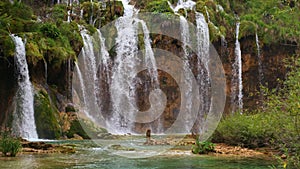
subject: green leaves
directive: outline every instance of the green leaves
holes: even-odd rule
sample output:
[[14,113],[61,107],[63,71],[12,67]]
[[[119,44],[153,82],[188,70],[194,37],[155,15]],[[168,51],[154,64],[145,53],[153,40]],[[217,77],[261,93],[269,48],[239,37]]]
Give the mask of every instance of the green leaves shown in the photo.
[[10,136],[7,132],[8,131],[4,131],[0,140],[0,151],[2,152],[3,156],[6,156],[15,157],[17,153],[21,150],[22,146],[20,140],[17,139]]
[[40,28],[40,30],[45,36],[55,39],[59,37],[61,35],[59,30],[56,26],[55,24],[50,23],[47,23],[43,24]]
[[212,143],[208,141],[201,142],[200,143],[199,138],[197,138],[195,144],[192,148],[192,152],[195,154],[208,154],[210,152],[214,152],[215,150],[215,145]]

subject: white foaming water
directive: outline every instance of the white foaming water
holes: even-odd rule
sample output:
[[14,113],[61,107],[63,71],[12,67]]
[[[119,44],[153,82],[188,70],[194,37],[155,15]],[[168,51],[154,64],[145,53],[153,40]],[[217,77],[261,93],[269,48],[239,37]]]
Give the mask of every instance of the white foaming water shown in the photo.
[[14,35],[10,35],[14,42],[16,47],[15,52],[15,59],[16,71],[18,82],[18,90],[16,94],[15,99],[16,104],[13,121],[13,130],[14,134],[23,138],[30,139],[37,139],[38,135],[36,129],[34,114],[34,97],[32,85],[30,81],[29,73],[26,58],[25,44],[20,37]]
[[[136,108],[136,103],[134,95],[135,84],[132,81],[136,74],[135,73],[137,59],[136,55],[138,42],[137,31],[137,22],[132,18],[133,14],[133,6],[129,5],[127,1],[123,0],[123,5],[125,9],[124,17],[121,17],[115,24],[118,34],[116,39],[117,49],[116,47],[117,57],[114,64],[112,78],[111,91],[113,107],[113,114],[110,120],[112,125],[108,126],[110,131],[114,133],[127,133],[131,132],[133,128],[133,124],[132,120],[134,119],[133,114]],[[123,115],[126,114],[126,117]]]
[[178,9],[183,9],[187,10],[188,9],[192,10],[196,4],[197,3],[191,0],[179,0],[176,6],[177,7],[173,7],[170,3],[169,1],[169,4],[172,10],[176,13],[180,10]]
[[[208,93],[209,93],[210,79],[209,64],[210,60],[209,55],[210,42],[209,35],[209,30],[208,25],[203,14],[201,13],[196,12],[196,16],[197,36],[197,58],[198,62],[197,69],[198,74],[197,75],[197,79],[198,83],[200,80],[200,100],[201,108],[199,113],[200,117],[200,133],[202,133],[203,132],[205,127],[204,123],[205,119],[205,114],[208,114],[210,110],[212,104]],[[204,65],[204,69],[202,68],[202,64]],[[206,69],[206,74],[205,72]]]
[[[189,116],[190,112],[192,109],[192,88],[193,90],[192,82],[192,78],[194,77],[189,76],[190,68],[189,59],[189,55],[190,37],[189,26],[187,20],[182,16],[180,16],[180,20],[181,36],[182,41],[183,45],[184,57],[183,55],[184,65],[184,76],[183,83],[185,87],[185,89],[181,91],[185,91],[184,95],[185,95],[186,100],[183,100],[183,101],[187,102],[182,104],[187,106],[183,108],[184,112],[186,112],[187,115],[185,117],[185,123],[188,124],[192,122],[194,120],[189,118],[192,116]],[[189,128],[185,128],[185,131],[188,133],[190,129]]]
[[106,79],[109,80],[107,83],[110,84],[109,69],[109,65],[111,61],[109,54],[105,45],[105,39],[102,34],[100,30],[98,29],[97,28],[98,37],[100,41],[100,49],[101,47],[99,54],[99,60],[101,63],[100,62],[101,67],[103,64],[104,68],[104,69],[101,70],[105,70],[106,74]]
[[83,105],[83,111],[86,116],[91,120],[95,122],[95,120],[90,113],[91,111],[89,107],[89,103],[86,101],[89,100],[89,99],[86,93],[87,93],[83,77],[80,69],[77,63],[75,63],[75,71],[77,74],[78,79],[80,84],[81,90],[82,100],[81,98]]
[[[208,71],[209,57],[209,49],[210,43],[209,34],[209,30],[208,25],[203,14],[196,12],[196,17],[197,35],[197,41],[198,59],[199,57],[198,61],[201,60],[204,64],[206,70]],[[200,68],[200,65],[197,67]]]
[[[236,24],[236,33],[235,52],[235,60],[233,64],[232,75],[232,85],[231,89],[232,95],[232,105],[237,107],[239,109],[240,113],[242,113],[243,105],[243,96],[242,89],[243,91],[242,70],[242,61],[241,54],[240,43],[238,39],[239,34],[239,30],[240,24],[238,21]],[[234,111],[236,111],[234,106],[233,112]]]
[[78,59],[81,64],[79,65],[76,64],[75,66],[82,90],[82,99],[84,103],[85,110],[84,111],[87,116],[92,120],[95,121],[94,117],[99,110],[98,103],[98,99],[97,97],[99,93],[99,80],[97,74],[97,62],[96,57],[94,51],[93,41],[93,37],[87,33],[87,29],[86,31],[85,29],[81,31],[81,35],[84,43],[84,46]]
[[[109,132],[121,134],[126,133],[133,133],[134,123],[139,121],[136,117],[138,110],[136,103],[137,101],[135,97],[136,85],[137,81],[132,80],[137,76],[138,66],[139,68],[142,61],[148,71],[152,81],[156,88],[159,88],[158,76],[155,58],[151,46],[151,42],[150,38],[149,31],[146,24],[143,20],[138,19],[135,15],[138,11],[131,5],[129,5],[129,0],[122,0],[124,8],[124,16],[119,19],[115,24],[118,34],[116,40],[117,47],[116,48],[117,56],[114,63],[111,86],[111,92],[113,108],[113,113],[110,119],[110,124],[114,124],[108,126]],[[143,31],[144,36],[145,54],[145,58],[143,59],[137,56],[138,48],[138,30],[140,24]],[[157,131],[161,131],[161,129],[155,129]],[[154,126],[158,128],[160,127]]]

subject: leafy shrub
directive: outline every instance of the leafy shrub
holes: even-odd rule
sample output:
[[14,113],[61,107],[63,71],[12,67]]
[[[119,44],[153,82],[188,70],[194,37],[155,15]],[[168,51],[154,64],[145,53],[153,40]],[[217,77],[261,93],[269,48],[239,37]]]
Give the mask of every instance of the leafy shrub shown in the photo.
[[54,39],[59,37],[60,36],[60,32],[58,28],[57,28],[55,24],[50,23],[46,23],[44,24],[40,27],[40,31],[46,36],[50,38],[53,38]]
[[0,141],[0,151],[2,152],[3,156],[6,156],[15,157],[19,151],[20,151],[22,147],[20,142],[21,141],[17,139],[12,137],[6,132],[5,131],[2,135],[2,137]]
[[200,142],[198,138],[197,137],[195,144],[192,148],[192,152],[195,154],[208,154],[210,152],[214,152],[215,146],[214,144],[208,141]]
[[236,114],[228,117],[221,121],[214,134],[212,140],[215,142],[222,142],[234,145],[240,145],[252,148],[261,146],[270,145],[279,150],[286,155],[287,159],[281,162],[288,168],[300,168],[300,126],[300,96],[299,98],[300,90],[300,58],[292,63],[290,69],[291,71],[288,75],[283,88],[278,91],[264,91],[267,97],[264,109],[259,111],[257,114],[247,115]]
[[270,144],[270,140],[274,139],[274,134],[276,131],[273,125],[275,125],[275,119],[270,115],[266,113],[263,114],[247,115],[236,114],[228,117],[223,120],[219,124],[213,136],[213,142],[222,142],[226,143],[230,145],[237,145],[251,148],[262,147]]

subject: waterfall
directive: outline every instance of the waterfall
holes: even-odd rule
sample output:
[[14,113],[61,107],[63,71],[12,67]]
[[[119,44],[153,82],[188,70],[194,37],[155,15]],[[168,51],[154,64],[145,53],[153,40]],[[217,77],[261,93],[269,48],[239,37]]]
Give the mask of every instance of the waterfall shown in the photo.
[[84,43],[84,46],[80,55],[78,58],[78,62],[82,63],[80,65],[76,65],[76,69],[77,75],[79,79],[82,92],[82,98],[84,105],[85,109],[84,111],[87,116],[92,120],[95,121],[95,117],[94,117],[99,111],[98,103],[98,99],[97,97],[99,93],[99,80],[97,74],[97,63],[96,56],[94,52],[95,51],[93,43],[93,37],[87,33],[87,29],[86,31],[85,29],[81,31],[81,35]]
[[[209,30],[208,25],[203,14],[201,13],[196,12],[196,16],[197,36],[197,67],[197,81],[200,82],[200,100],[201,108],[199,113],[200,117],[199,119],[200,121],[200,133],[203,132],[204,127],[205,114],[208,114],[210,110],[211,104],[209,93],[210,79],[209,64],[210,60],[209,55],[210,42],[209,35]],[[206,73],[202,67],[201,66],[203,64],[206,71]]]
[[[118,34],[116,39],[117,47],[116,51],[117,55],[113,69],[111,89],[113,106],[113,115],[111,119],[110,119],[113,124],[112,128],[110,128],[111,132],[122,133],[128,133],[132,131],[133,127],[133,122],[128,119],[134,119],[133,114],[136,108],[136,101],[134,96],[135,84],[131,80],[135,77],[136,61],[137,57],[136,56],[138,42],[137,31],[137,22],[134,22],[133,13],[132,8],[133,10],[133,6],[129,5],[123,0],[124,12],[124,17],[120,18],[115,24]],[[124,117],[123,112],[127,113],[126,117]],[[125,110],[122,109],[125,108]]]
[[241,113],[242,112],[243,106],[243,95],[242,91],[243,87],[242,80],[242,62],[240,44],[238,39],[240,23],[238,21],[236,24],[236,33],[235,52],[235,60],[233,64],[232,75],[232,86],[231,90],[232,94],[231,100],[232,98],[232,104],[234,107],[233,111],[236,111],[235,108],[236,105]]
[[[135,79],[141,64],[145,66],[151,78],[152,84],[157,88],[159,87],[158,76],[155,58],[151,46],[150,34],[146,24],[143,20],[138,19],[134,14],[138,12],[132,5],[129,5],[129,0],[122,0],[124,8],[124,16],[119,19],[115,24],[116,30],[117,28],[116,49],[117,55],[114,63],[111,86],[111,91],[113,114],[109,120],[112,125],[108,126],[109,130],[114,133],[130,133],[134,132],[134,122],[139,122],[136,116],[138,111],[137,105],[136,94],[135,95],[137,83],[141,81]],[[144,37],[145,57],[141,58],[137,56],[138,48],[138,33],[139,25],[141,25]],[[154,131],[158,132],[162,131],[160,124],[157,126],[150,126]]]
[[[197,128],[193,128],[192,132],[201,133],[205,130],[202,130],[206,127],[204,123],[206,115],[209,113],[211,105],[209,94],[210,79],[209,74],[209,49],[210,45],[208,25],[203,14],[196,12],[196,19],[197,33],[196,37],[197,57],[197,65],[196,69],[197,69],[196,79],[200,88],[199,92],[201,94],[197,96],[200,101],[200,107],[198,115],[201,116],[196,119],[196,124],[201,126],[196,126]],[[185,67],[184,65],[184,70],[185,76],[184,83],[186,87],[185,92],[186,102],[189,104],[186,104],[185,111],[191,110],[192,106],[194,106],[190,104],[192,103],[191,97],[193,90],[191,85],[193,77],[188,77],[187,73],[191,66],[189,64],[189,52],[188,48],[190,41],[190,36],[188,23],[186,19],[182,16],[180,16],[180,20],[181,36],[183,44],[184,58],[183,56]],[[169,3],[170,7],[171,7],[175,14],[177,14],[178,10],[183,8],[186,12],[188,9],[192,10],[196,4],[195,2],[188,0],[187,1],[179,0],[176,7],[172,7],[171,3]],[[186,123],[189,123],[190,119],[186,118]],[[186,133],[190,131],[186,129]],[[202,64],[204,67],[203,69]]]
[[173,7],[171,3],[168,1],[168,3],[170,7],[174,12],[175,13],[177,13],[179,9],[183,9],[186,11],[184,12],[188,12],[185,10],[189,9],[192,10],[196,4],[194,1],[190,0],[182,1],[184,0],[178,0],[176,7]]
[[[184,52],[183,59],[182,57],[184,64],[184,76],[183,83],[185,87],[186,88],[182,91],[185,91],[184,96],[185,94],[186,101],[184,98],[183,102],[187,102],[182,104],[187,106],[182,109],[188,114],[186,117],[185,115],[185,123],[188,124],[192,122],[193,120],[189,115],[191,114],[190,112],[192,109],[192,103],[193,103],[192,99],[193,91],[192,80],[194,77],[189,76],[190,68],[191,67],[189,63],[189,47],[191,44],[190,39],[190,35],[188,21],[182,16],[180,16],[180,20],[181,36],[182,41],[183,45],[182,47]],[[185,128],[184,130],[187,134],[188,133],[190,129],[189,128]]]
[[34,114],[34,97],[32,85],[30,81],[29,72],[26,57],[25,45],[20,37],[13,35],[11,35],[16,47],[15,52],[15,59],[16,71],[18,83],[18,88],[15,99],[16,104],[13,121],[13,132],[18,136],[28,139],[37,139],[38,137],[36,129]]
[[210,17],[209,13],[207,9],[207,6],[205,6],[205,9],[207,17],[208,22],[210,22]]
[[89,108],[89,103],[87,102],[89,99],[86,93],[87,92],[86,89],[83,77],[80,69],[77,63],[75,63],[75,72],[78,78],[80,85],[81,93],[80,93],[82,96],[82,100],[81,98],[83,105],[83,111],[86,116],[93,121],[95,121],[95,120],[91,114],[89,113],[91,112]]
[[91,25],[93,25],[93,17],[94,11],[93,0],[90,0],[91,6],[91,13],[89,21],[90,26]]
[[263,92],[261,88],[263,83],[262,82],[264,78],[263,70],[262,57],[260,51],[259,39],[257,33],[257,31],[255,36],[256,38],[257,53],[258,65],[258,77],[259,83],[260,99],[260,103],[263,99]]
[[48,68],[46,60],[44,58],[43,62],[44,61],[45,75],[45,81],[47,84],[48,74]]
[[110,79],[109,75],[110,77],[109,70],[109,65],[111,61],[110,57],[105,45],[105,39],[102,34],[100,30],[98,29],[97,28],[98,37],[100,41],[100,49],[101,47],[99,54],[99,58],[101,59],[98,59],[102,62],[99,64],[104,66],[104,68],[100,70],[105,70],[106,79],[109,81],[106,83],[110,84]]

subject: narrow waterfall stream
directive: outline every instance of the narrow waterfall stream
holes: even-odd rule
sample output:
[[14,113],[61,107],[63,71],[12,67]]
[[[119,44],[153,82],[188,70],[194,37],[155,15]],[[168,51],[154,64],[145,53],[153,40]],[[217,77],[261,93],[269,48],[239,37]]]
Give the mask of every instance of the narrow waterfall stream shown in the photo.
[[232,89],[231,87],[232,96],[231,96],[233,108],[233,112],[239,110],[241,114],[242,113],[243,105],[243,95],[242,90],[243,90],[242,71],[242,61],[241,54],[240,43],[238,39],[239,35],[239,32],[240,24],[238,21],[236,24],[236,33],[235,52],[235,60],[233,64],[232,73]]
[[16,71],[18,83],[18,89],[15,98],[15,111],[13,115],[13,130],[14,134],[23,138],[30,139],[37,139],[38,135],[36,129],[34,114],[34,98],[33,89],[32,85],[30,81],[29,72],[26,57],[25,45],[21,38],[15,35],[11,35],[16,47],[15,52],[15,61]]

